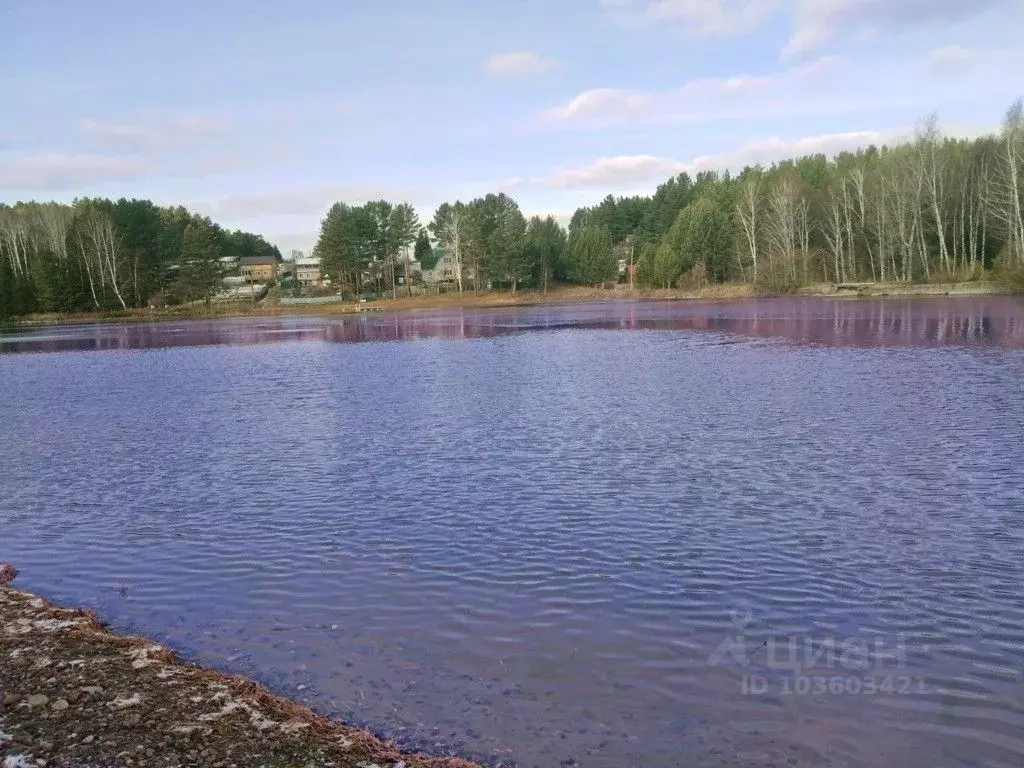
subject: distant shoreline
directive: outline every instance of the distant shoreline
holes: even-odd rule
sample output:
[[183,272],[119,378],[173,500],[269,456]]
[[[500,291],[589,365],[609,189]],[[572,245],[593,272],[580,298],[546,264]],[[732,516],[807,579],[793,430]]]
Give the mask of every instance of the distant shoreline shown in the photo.
[[605,289],[562,285],[545,292],[528,290],[511,293],[507,291],[451,292],[437,295],[389,298],[366,302],[340,300],[314,304],[284,305],[272,299],[256,303],[215,303],[210,307],[184,306],[155,309],[138,308],[126,311],[34,314],[8,320],[7,325],[11,328],[80,323],[218,319],[307,315],[354,315],[363,312],[409,312],[433,310],[493,309],[609,301],[683,301],[706,302],[795,297],[841,298],[845,299],[1015,295],[1012,291],[994,282],[963,282],[959,283],[875,283],[821,284],[804,287],[792,292],[771,292],[746,284],[714,284],[698,290],[664,289],[631,289],[624,285]]

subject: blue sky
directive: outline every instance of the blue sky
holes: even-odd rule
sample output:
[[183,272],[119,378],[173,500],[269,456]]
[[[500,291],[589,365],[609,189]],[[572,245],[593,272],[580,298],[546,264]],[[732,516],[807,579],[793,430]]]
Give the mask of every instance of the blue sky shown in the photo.
[[381,196],[414,203],[425,223],[439,202],[501,190],[514,196],[526,212],[567,216],[608,194],[647,192],[681,169],[735,168],[811,151],[832,152],[909,135],[916,121],[935,110],[948,133],[972,135],[994,130],[1010,101],[1024,93],[1024,0],[567,0],[334,2],[306,0],[211,0],[206,3],[4,0],[0,5],[0,94],[0,201],[132,196],[188,205],[227,225],[262,232],[285,249],[312,246],[321,216],[335,199],[357,202]]

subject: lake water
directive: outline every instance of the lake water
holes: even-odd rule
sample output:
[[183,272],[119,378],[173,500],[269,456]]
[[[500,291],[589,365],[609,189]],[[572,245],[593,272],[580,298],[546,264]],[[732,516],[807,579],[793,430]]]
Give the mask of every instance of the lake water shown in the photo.
[[0,507],[0,556],[23,569],[18,584],[64,603],[94,606],[118,628],[157,637],[197,662],[252,676],[329,714],[366,725],[408,747],[471,756],[492,765],[549,766],[1016,766],[1024,761],[1024,305],[1010,297],[871,301],[779,300],[719,304],[615,303],[505,310],[64,326],[0,334]]

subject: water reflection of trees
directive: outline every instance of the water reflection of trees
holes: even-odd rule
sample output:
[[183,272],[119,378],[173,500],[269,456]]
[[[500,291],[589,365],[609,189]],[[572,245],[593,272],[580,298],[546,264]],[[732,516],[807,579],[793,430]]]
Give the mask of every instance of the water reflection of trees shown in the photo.
[[812,304],[797,301],[755,306],[748,312],[713,311],[684,321],[677,326],[763,337],[777,337],[803,343],[862,346],[969,345],[1024,346],[1024,311],[1007,298],[986,301],[945,300],[923,303],[919,301],[839,301]]
[[1009,297],[974,298],[919,300],[811,300],[789,299],[725,303],[617,303],[496,310],[477,310],[326,317],[291,317],[151,323],[98,324],[41,329],[0,339],[0,352],[137,349],[142,348],[306,342],[360,343],[404,340],[485,338],[517,332],[574,328],[587,329],[651,329],[714,332],[826,345],[881,346],[948,345],[1024,347],[1024,305]]

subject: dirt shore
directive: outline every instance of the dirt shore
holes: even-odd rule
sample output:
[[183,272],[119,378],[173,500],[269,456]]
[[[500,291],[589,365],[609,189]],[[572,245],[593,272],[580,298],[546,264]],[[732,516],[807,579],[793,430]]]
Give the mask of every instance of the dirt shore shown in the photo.
[[45,766],[85,768],[200,766],[212,768],[373,768],[480,768],[459,758],[404,754],[367,731],[324,718],[296,703],[277,696],[253,681],[178,661],[170,650],[141,637],[118,636],[107,631],[92,612],[57,608],[40,597],[4,586],[0,577],[0,762],[6,768]]
[[[697,290],[641,290],[622,285],[605,289],[574,286],[559,286],[547,291],[520,291],[514,294],[504,291],[452,292],[428,296],[385,298],[373,302],[331,301],[325,303],[289,305],[272,298],[256,303],[215,303],[210,308],[193,306],[90,313],[64,314],[56,313],[31,315],[14,321],[20,325],[40,325],[62,323],[112,321],[145,321],[161,319],[239,317],[272,317],[286,315],[322,315],[353,314],[363,311],[381,311],[396,312],[441,309],[503,308],[527,306],[605,301],[720,301],[766,298],[775,295],[748,284],[716,284]],[[994,282],[966,282],[962,283],[876,283],[841,286],[826,284],[806,286],[791,295],[804,296],[856,298],[979,295],[1002,295],[1010,292]]]

